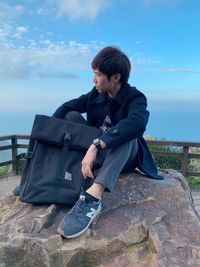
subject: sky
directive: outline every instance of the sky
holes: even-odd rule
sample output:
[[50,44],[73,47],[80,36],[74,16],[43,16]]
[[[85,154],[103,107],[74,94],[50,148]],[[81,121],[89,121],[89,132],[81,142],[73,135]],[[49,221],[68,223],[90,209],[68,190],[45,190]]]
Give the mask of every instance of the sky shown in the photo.
[[[6,1],[0,0],[0,114],[4,114],[4,119],[9,114],[33,114],[37,113],[50,115],[64,102],[89,91],[93,86],[93,72],[91,68],[91,61],[101,48],[112,45],[119,47],[128,55],[132,64],[132,68],[129,83],[145,93],[148,99],[150,111],[157,112],[165,110],[167,112],[186,110],[200,112],[200,13],[200,0],[52,0],[10,0]],[[3,120],[0,127],[4,127]],[[13,130],[15,122],[13,121]]]

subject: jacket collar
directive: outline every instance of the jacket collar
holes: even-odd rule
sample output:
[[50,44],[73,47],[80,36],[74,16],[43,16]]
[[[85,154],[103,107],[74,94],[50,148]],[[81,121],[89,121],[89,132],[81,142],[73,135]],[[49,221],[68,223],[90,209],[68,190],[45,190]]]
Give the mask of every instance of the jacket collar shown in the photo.
[[[130,87],[130,86],[127,82],[126,84],[122,86],[117,94],[113,99],[115,101],[121,105],[122,105],[123,102],[127,95],[128,90]],[[96,103],[108,102],[108,98],[107,93],[99,93],[96,99]]]
[[108,93],[99,93],[96,99],[96,103],[108,102],[106,101],[108,101],[107,94]]
[[115,101],[121,105],[122,105],[122,102],[123,104],[125,97],[126,99],[128,92],[129,87],[130,89],[130,85],[127,83],[123,85],[117,94],[113,99]]

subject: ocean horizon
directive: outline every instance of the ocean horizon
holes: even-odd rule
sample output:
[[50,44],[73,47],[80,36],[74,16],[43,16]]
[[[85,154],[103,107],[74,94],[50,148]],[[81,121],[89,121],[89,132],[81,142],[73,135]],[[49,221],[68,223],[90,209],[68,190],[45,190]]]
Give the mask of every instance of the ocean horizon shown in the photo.
[[[180,141],[187,141],[200,142],[200,125],[199,121],[200,115],[200,110],[194,111],[182,111],[151,111],[149,121],[144,136],[152,136],[160,140],[160,139]],[[10,135],[15,134],[30,134],[35,114],[36,113],[30,112],[26,112],[5,112],[0,112],[0,136]],[[50,116],[53,114],[49,112],[50,113],[42,114]]]

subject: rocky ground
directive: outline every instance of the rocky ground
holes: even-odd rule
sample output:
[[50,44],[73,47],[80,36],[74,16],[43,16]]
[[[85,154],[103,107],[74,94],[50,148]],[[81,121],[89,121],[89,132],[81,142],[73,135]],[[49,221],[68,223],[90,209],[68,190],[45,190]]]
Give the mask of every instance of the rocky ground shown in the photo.
[[188,267],[200,267],[200,220],[194,208],[193,200],[186,180],[181,174],[172,170],[161,172],[165,179],[160,181],[153,180],[136,173],[122,176],[112,194],[105,193],[102,200],[102,211],[96,223],[91,226],[82,236],[74,239],[65,239],[56,233],[57,226],[69,207],[65,207],[53,205],[49,206],[38,206],[21,202],[18,198],[10,194],[0,199],[0,267],[58,267],[62,266],[71,267]]

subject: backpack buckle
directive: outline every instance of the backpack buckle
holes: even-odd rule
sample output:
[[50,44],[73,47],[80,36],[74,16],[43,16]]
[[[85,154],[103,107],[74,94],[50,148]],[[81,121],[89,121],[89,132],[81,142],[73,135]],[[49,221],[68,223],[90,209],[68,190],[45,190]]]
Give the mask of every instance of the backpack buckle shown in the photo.
[[71,134],[69,133],[65,133],[64,139],[64,143],[65,142],[69,143],[71,140]]

